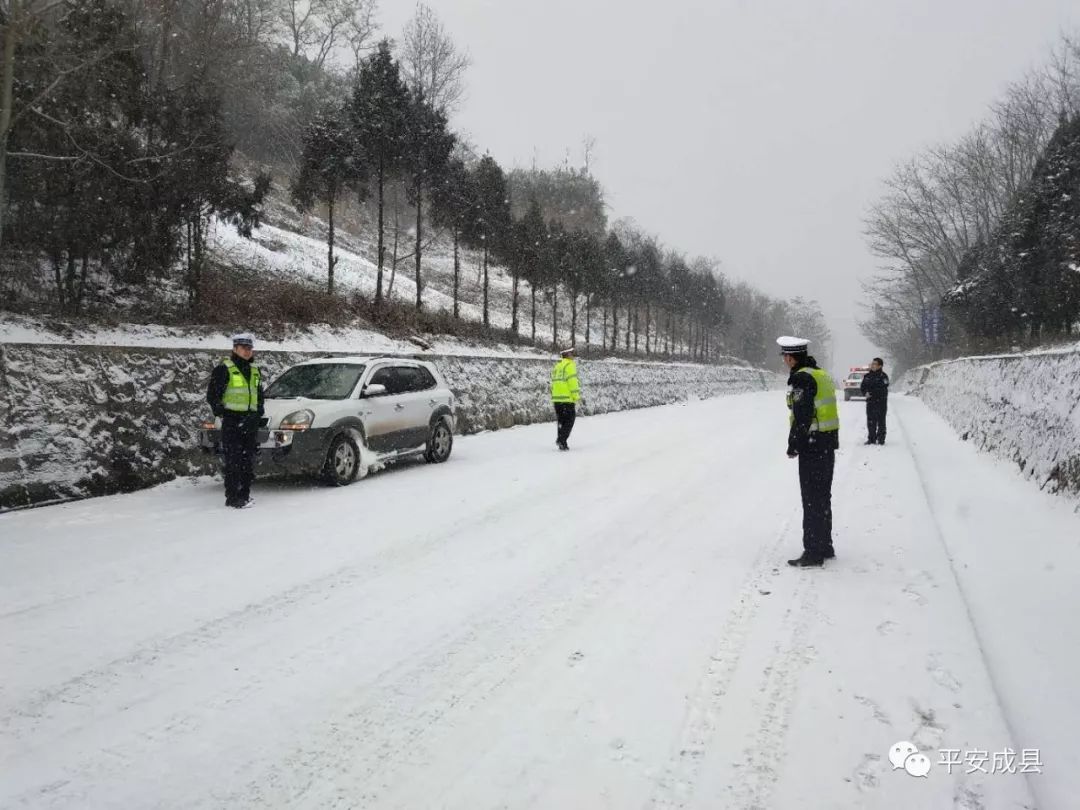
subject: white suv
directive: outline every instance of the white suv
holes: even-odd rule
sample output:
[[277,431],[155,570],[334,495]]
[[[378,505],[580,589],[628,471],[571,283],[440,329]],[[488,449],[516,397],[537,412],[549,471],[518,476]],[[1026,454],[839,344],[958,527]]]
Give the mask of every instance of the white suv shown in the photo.
[[[300,363],[284,371],[267,387],[265,395],[266,424],[259,436],[258,471],[320,475],[331,484],[346,485],[354,481],[363,466],[419,455],[433,463],[445,462],[451,454],[455,421],[454,398],[438,370],[428,362],[387,357],[327,357]],[[199,445],[207,452],[220,451],[220,421],[204,424],[199,433]]]

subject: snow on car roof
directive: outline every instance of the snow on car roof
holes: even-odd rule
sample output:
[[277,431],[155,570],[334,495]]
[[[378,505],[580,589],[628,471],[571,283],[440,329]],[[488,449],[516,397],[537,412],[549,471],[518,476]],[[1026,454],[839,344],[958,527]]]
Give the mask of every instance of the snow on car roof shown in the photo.
[[347,364],[366,365],[378,361],[390,361],[406,363],[414,363],[421,364],[424,362],[413,358],[403,357],[398,357],[383,355],[373,355],[369,356],[328,356],[310,359],[296,364],[297,365],[324,364]]
[[323,364],[333,363],[346,364],[366,364],[371,362],[378,358],[374,356],[327,356],[325,357],[315,358],[303,361],[296,365]]

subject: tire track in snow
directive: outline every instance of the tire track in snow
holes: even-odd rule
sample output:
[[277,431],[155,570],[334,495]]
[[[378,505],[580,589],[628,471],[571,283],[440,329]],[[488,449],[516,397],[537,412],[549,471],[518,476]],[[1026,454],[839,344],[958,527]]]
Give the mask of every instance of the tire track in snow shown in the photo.
[[[772,543],[760,548],[737,598],[738,602],[725,623],[686,712],[684,724],[662,776],[658,778],[647,808],[683,808],[692,800],[705,756],[723,715],[730,688],[751,635],[749,631],[764,601],[763,586],[770,578],[780,575],[780,550],[800,509],[791,511]],[[783,624],[794,618],[793,629],[783,642],[775,644],[770,662],[762,672],[756,693],[765,700],[761,721],[732,791],[740,798],[739,807],[768,810],[768,796],[776,776],[771,764],[782,745],[797,692],[798,675],[812,657],[812,649],[804,643],[812,621],[816,617],[816,590],[819,578],[826,571],[794,571],[799,578],[787,600]],[[839,452],[841,489],[846,495],[852,488],[853,460]]]
[[784,614],[784,625],[791,621],[791,634],[774,646],[773,657],[764,672],[759,694],[764,701],[759,724],[752,745],[746,749],[744,762],[739,770],[739,780],[732,786],[732,796],[738,800],[737,806],[749,810],[769,810],[771,791],[778,777],[776,763],[783,763],[778,754],[783,748],[797,694],[799,676],[804,666],[813,659],[814,650],[806,641],[807,632],[816,616],[816,580],[804,577],[798,584]]
[[645,807],[651,808],[682,808],[690,798],[708,745],[716,730],[730,686],[749,636],[748,630],[762,603],[761,586],[776,573],[776,556],[787,535],[792,519],[790,514],[771,543],[761,546],[752,563],[749,573],[736,597],[736,606],[730,613],[719,634],[695,693],[686,710],[683,725],[664,773],[658,778],[655,791]]
[[[976,645],[981,663],[992,691],[995,704],[1009,738],[1014,741],[1018,739],[1014,725],[1006,711],[1001,695],[1001,690],[987,657],[982,637],[974,618],[968,597],[957,573],[955,561],[938,517],[916,452],[900,415],[904,408],[896,408],[895,418],[901,430],[904,442],[904,447],[910,458],[916,474],[927,513],[931,519],[938,544],[947,561],[957,595],[964,608],[965,616]],[[967,808],[973,806],[972,801],[979,801],[970,791],[956,797],[955,806]],[[1028,774],[1024,774],[1028,792],[1038,803],[1039,793],[1036,789],[1036,782]],[[931,670],[940,669],[932,659],[927,663]],[[947,679],[951,682],[956,680],[952,673],[947,673]]]
[[[429,728],[455,709],[467,710],[510,681],[537,649],[558,639],[561,631],[624,578],[617,562],[655,536],[651,525],[632,513],[614,533],[618,539],[602,547],[578,547],[556,567],[546,571],[543,580],[527,592],[503,593],[500,604],[485,602],[477,606],[462,627],[433,639],[425,655],[405,659],[381,672],[373,683],[359,683],[366,702],[343,717],[340,712],[309,750],[298,751],[252,782],[244,792],[230,795],[227,806],[276,806],[277,802],[310,801],[311,792],[320,793],[318,806],[365,807],[371,797],[357,796],[355,782],[350,778],[340,797],[329,797],[324,792],[345,774],[364,773],[363,785],[376,785],[394,763],[401,764]],[[282,668],[318,666],[318,658],[349,638],[363,635],[363,626],[353,623],[337,627],[334,637],[319,636],[307,647],[293,653],[287,661],[210,697],[186,723],[182,713],[142,731],[140,737],[165,756],[175,739],[199,733],[200,724],[195,718],[207,709],[226,711],[234,701],[250,699],[266,679],[281,675]],[[100,780],[110,769],[118,774],[130,766],[119,761],[106,763],[99,760],[76,770],[82,775],[71,781]],[[676,524],[689,499],[677,498],[659,516]],[[44,798],[37,787],[21,794],[32,806]],[[56,785],[55,802],[65,803],[64,784]],[[99,718],[95,732],[103,734],[111,718]],[[645,549],[647,561],[664,547],[660,545]],[[593,573],[581,582],[581,571]],[[336,595],[348,598],[345,587]],[[515,600],[508,610],[506,600]]]
[[[65,772],[64,785],[57,782],[51,800],[61,804],[83,785],[106,785],[148,756],[167,756],[171,748],[205,729],[205,709],[236,712],[236,704],[258,704],[260,694],[285,676],[295,681],[333,654],[336,643],[365,629],[371,617],[351,617],[328,628],[318,623],[347,604],[365,584],[410,565],[446,545],[528,502],[539,502],[596,475],[626,486],[622,467],[647,465],[663,455],[644,441],[639,452],[626,454],[609,463],[580,465],[457,522],[451,533],[420,527],[412,541],[378,551],[374,558],[342,561],[345,565],[185,631],[138,646],[133,653],[64,683],[40,704],[37,717],[14,717],[27,730],[47,732],[27,741],[41,750],[62,742],[70,757],[53,759]],[[557,641],[561,632],[622,583],[632,562],[638,572],[664,550],[663,542],[649,547],[649,527],[666,524],[674,531],[683,526],[679,513],[689,502],[701,502],[701,491],[675,499],[661,515],[637,513],[624,521],[620,545],[570,547],[568,560],[547,559],[541,573],[546,579],[527,590],[484,601],[457,629],[433,636],[425,654],[398,659],[379,674],[374,683],[356,682],[356,694],[374,694],[348,718],[336,720],[333,733],[289,760],[265,764],[239,759],[239,768],[268,767],[281,776],[282,792],[356,806],[357,794],[333,795],[330,784],[354,772],[350,750],[364,763],[370,784],[378,785],[395,766],[418,755],[428,730],[479,704],[506,685],[536,651]],[[162,682],[164,676],[174,677],[232,645],[250,646],[273,634],[274,626],[281,621],[309,623],[313,635],[303,646],[294,645],[253,679],[213,686],[213,691],[198,695],[198,687]],[[126,750],[131,758],[111,762],[76,749],[94,738],[138,734],[136,745],[120,736],[116,757]],[[160,721],[161,701],[154,700],[168,688],[177,700],[168,723]],[[697,451],[692,442],[681,457],[688,463],[715,458],[715,449]],[[78,712],[62,716],[69,726],[48,715],[52,706],[81,702]],[[587,505],[592,509],[621,487],[610,487]],[[645,485],[634,497],[645,506],[651,494]],[[237,803],[256,802],[250,793],[234,794]],[[678,430],[664,442],[685,441]],[[221,793],[202,800],[219,804]],[[137,706],[125,699],[130,691],[135,693]],[[68,730],[77,733],[69,742],[62,739]],[[481,548],[488,556],[503,547]],[[188,803],[199,802],[197,787]],[[391,613],[398,600],[383,606]],[[381,711],[382,723],[372,721]]]
[[[776,644],[769,664],[763,672],[763,681],[758,693],[765,698],[760,721],[752,745],[746,749],[744,762],[731,792],[739,799],[738,807],[750,810],[770,810],[771,794],[779,775],[774,764],[783,761],[779,754],[783,751],[791,716],[798,697],[798,682],[802,669],[813,660],[816,651],[807,641],[813,622],[820,618],[817,607],[817,591],[820,586],[820,575],[828,575],[827,570],[802,572],[808,575],[800,578],[784,612],[781,626],[791,626],[791,632],[783,641]],[[849,502],[855,488],[853,456],[838,452],[840,467],[839,486],[834,488],[834,496],[839,494],[839,502]],[[841,543],[840,555],[845,553]]]
[[[641,528],[640,514],[632,513],[620,522],[616,542],[586,549],[586,558],[570,557],[527,593],[518,593],[512,606],[497,611],[487,604],[475,612],[462,632],[441,639],[435,648],[418,659],[406,659],[365,690],[363,699],[316,735],[309,744],[294,751],[285,764],[250,780],[244,793],[230,797],[230,804],[265,806],[281,801],[311,803],[321,806],[363,806],[378,802],[382,792],[388,789],[394,767],[423,758],[422,740],[432,729],[488,701],[509,683],[540,651],[561,639],[566,631],[625,581],[628,563],[640,570],[665,549],[666,541],[648,546],[648,541],[656,538],[652,524]],[[668,522],[671,537],[695,519],[687,507],[695,498],[685,492],[650,515],[651,522]],[[298,771],[314,772],[298,793],[290,790],[286,773]],[[325,789],[344,773],[349,773],[348,785],[332,798]],[[349,788],[364,784],[368,789],[360,798]]]
[[626,464],[643,464],[656,455],[654,449],[637,444],[639,452],[610,464],[573,468],[570,478],[552,478],[537,488],[524,489],[519,493],[491,504],[478,512],[457,519],[447,527],[431,532],[418,532],[423,540],[384,548],[373,558],[366,558],[239,608],[184,632],[148,641],[131,652],[40,692],[0,714],[0,728],[17,739],[36,731],[40,720],[47,718],[50,706],[61,703],[84,704],[87,695],[121,690],[126,679],[144,680],[148,669],[165,664],[170,658],[213,646],[229,635],[243,631],[259,619],[269,623],[283,613],[338,598],[348,590],[360,588],[398,568],[409,568],[434,550],[476,530],[476,524],[484,525],[505,514],[517,511],[524,505],[543,500],[592,477],[613,475]]

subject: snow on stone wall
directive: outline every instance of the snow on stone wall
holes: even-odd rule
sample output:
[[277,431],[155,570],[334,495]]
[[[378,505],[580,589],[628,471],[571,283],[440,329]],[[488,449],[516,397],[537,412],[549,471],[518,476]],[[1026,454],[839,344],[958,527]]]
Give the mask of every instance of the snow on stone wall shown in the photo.
[[[0,434],[0,510],[30,504],[137,489],[181,476],[213,473],[218,465],[195,448],[199,422],[210,415],[203,399],[210,370],[222,357],[220,352],[196,349],[169,349],[0,343],[0,415],[6,430]],[[584,413],[601,413],[782,386],[782,376],[746,367],[583,360],[578,365],[584,393]],[[548,396],[550,360],[514,357],[424,356],[440,366],[459,402],[459,432],[468,433],[554,419]],[[318,355],[295,352],[260,352],[257,359],[269,379],[290,365]]]
[[979,448],[1016,463],[1023,474],[1051,492],[1080,493],[1080,352],[1068,351],[965,358],[935,363],[908,371],[902,381],[901,389],[918,397],[939,414],[966,440],[974,442]]

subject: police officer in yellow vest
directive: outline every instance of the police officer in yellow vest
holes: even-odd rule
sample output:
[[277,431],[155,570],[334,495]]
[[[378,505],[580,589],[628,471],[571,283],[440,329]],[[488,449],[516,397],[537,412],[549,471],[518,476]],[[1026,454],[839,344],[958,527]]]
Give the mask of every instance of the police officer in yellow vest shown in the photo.
[[263,422],[264,396],[259,367],[253,363],[254,345],[253,336],[246,333],[233,335],[233,353],[213,370],[207,391],[207,401],[216,416],[222,418],[221,439],[223,452],[226,505],[235,508],[247,508],[253,504],[250,493],[258,442],[258,432]]
[[571,347],[561,351],[561,358],[551,372],[551,397],[556,413],[558,427],[556,444],[561,451],[569,450],[567,443],[576,419],[576,405],[580,400],[580,388],[574,356],[576,351]]
[[831,489],[839,432],[839,415],[834,384],[831,378],[808,353],[809,340],[785,336],[777,339],[783,359],[790,370],[787,398],[790,422],[787,457],[798,459],[803,511],[803,552],[800,557],[788,561],[790,565],[800,567],[821,567],[826,559],[833,558]]

